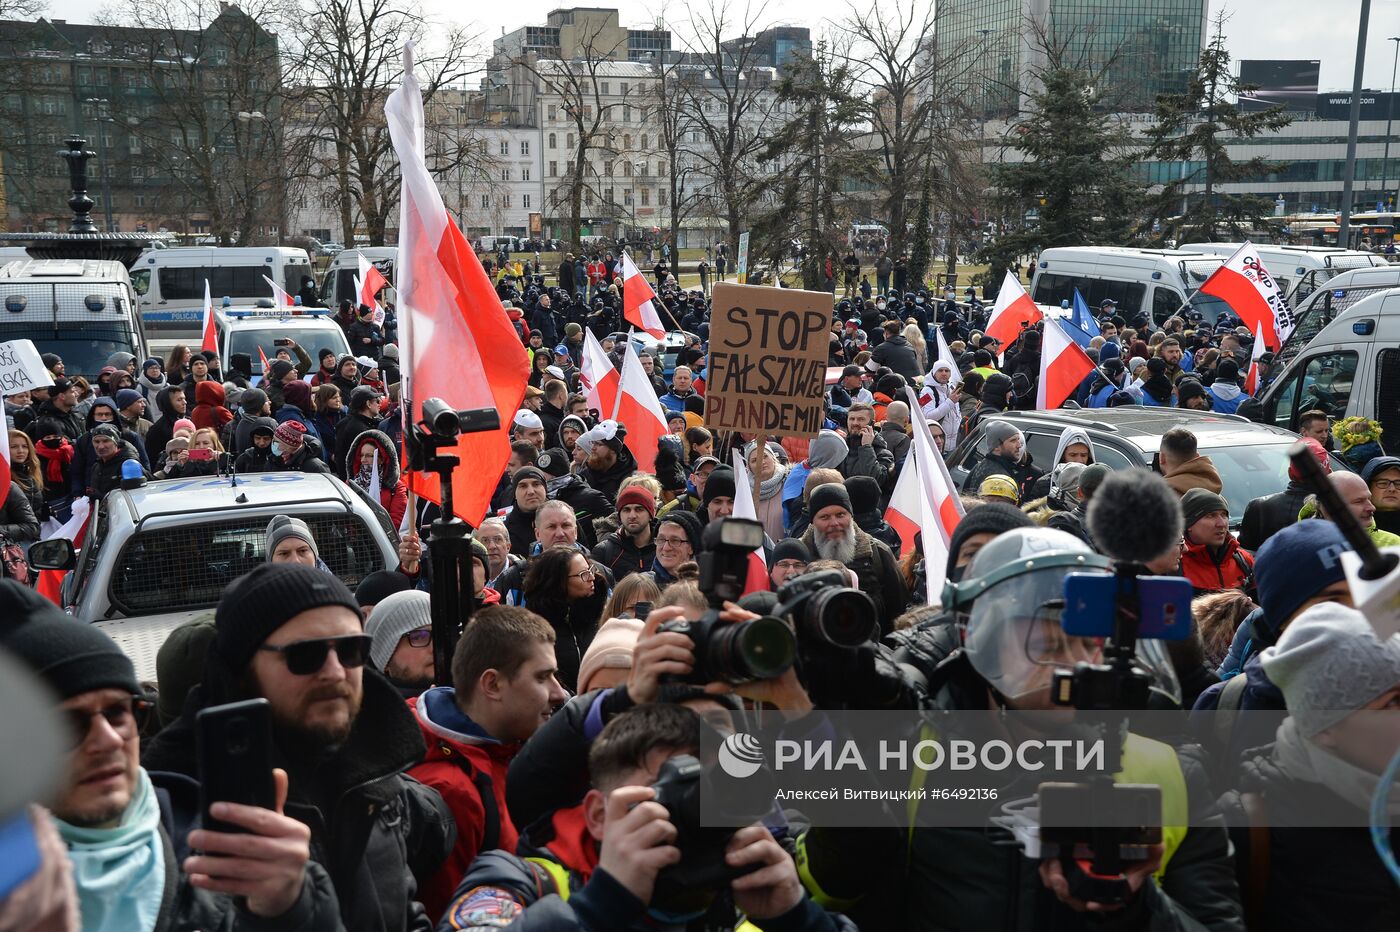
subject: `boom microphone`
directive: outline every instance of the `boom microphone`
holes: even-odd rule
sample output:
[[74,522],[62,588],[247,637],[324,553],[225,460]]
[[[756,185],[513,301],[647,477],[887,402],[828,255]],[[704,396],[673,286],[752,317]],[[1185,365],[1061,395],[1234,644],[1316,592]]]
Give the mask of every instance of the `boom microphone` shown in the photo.
[[1113,471],[1096,489],[1087,510],[1087,524],[1094,543],[1112,560],[1122,563],[1145,564],[1160,557],[1179,544],[1182,538],[1184,520],[1179,498],[1161,476],[1145,467]]

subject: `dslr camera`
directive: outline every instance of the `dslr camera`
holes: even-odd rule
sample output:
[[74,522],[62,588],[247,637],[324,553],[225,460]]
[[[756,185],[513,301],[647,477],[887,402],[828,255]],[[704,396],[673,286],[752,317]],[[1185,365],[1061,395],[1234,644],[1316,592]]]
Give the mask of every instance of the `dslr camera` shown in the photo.
[[776,617],[788,621],[797,633],[799,642],[851,649],[875,640],[878,633],[875,604],[868,595],[848,585],[849,579],[839,571],[829,570],[799,576],[786,583],[777,593],[779,604],[773,613]]
[[793,665],[796,655],[796,640],[792,628],[777,618],[765,617],[734,623],[723,623],[718,613],[726,601],[735,602],[742,596],[749,566],[749,556],[765,541],[762,525],[752,520],[728,517],[706,526],[703,540],[704,550],[699,556],[700,576],[699,585],[711,608],[697,621],[680,619],[663,624],[658,630],[684,633],[694,644],[695,663],[691,673],[683,676],[668,676],[667,681],[702,685],[716,680],[736,685],[768,679],[780,675]]

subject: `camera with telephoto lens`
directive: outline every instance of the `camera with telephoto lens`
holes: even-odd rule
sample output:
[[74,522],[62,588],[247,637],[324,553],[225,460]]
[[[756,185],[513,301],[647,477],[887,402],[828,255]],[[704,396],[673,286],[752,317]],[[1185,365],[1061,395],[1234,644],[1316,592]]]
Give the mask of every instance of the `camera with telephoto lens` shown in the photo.
[[796,655],[796,639],[791,628],[778,619],[766,617],[731,623],[720,621],[719,612],[725,602],[737,602],[743,593],[751,554],[763,545],[763,527],[756,521],[729,517],[712,523],[705,528],[704,551],[699,555],[700,575],[699,586],[712,607],[697,621],[680,619],[662,624],[658,630],[684,633],[694,644],[694,667],[689,675],[667,675],[665,681],[698,684],[720,681],[735,685],[769,679],[781,674],[792,666]]
[[772,615],[789,622],[797,633],[799,643],[815,642],[834,647],[852,649],[873,641],[879,636],[875,605],[868,595],[849,586],[847,574],[834,570],[796,576],[777,591],[779,604]]
[[[727,776],[720,766],[703,767],[694,756],[678,755],[663,762],[652,785],[656,801],[665,807],[678,835],[673,843],[681,852],[681,861],[660,871],[656,879],[650,906],[673,913],[690,913],[706,909],[716,893],[736,878],[759,868],[758,864],[735,869],[725,863],[725,850],[739,826],[758,822],[771,811],[776,784],[766,766],[757,773],[740,779]],[[701,819],[701,795],[706,799],[707,810],[717,817],[709,821],[723,824],[703,825]]]

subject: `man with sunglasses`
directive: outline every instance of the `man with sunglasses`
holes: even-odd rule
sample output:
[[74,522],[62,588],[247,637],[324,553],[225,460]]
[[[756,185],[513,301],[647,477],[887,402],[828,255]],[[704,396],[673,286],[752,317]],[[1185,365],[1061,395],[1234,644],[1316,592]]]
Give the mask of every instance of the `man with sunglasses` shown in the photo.
[[273,723],[273,760],[290,774],[286,813],[310,829],[310,856],[330,873],[346,929],[354,932],[405,932],[431,928],[431,919],[417,900],[415,876],[431,874],[450,850],[453,836],[451,817],[437,794],[402,774],[424,756],[424,743],[409,709],[392,685],[379,673],[365,669],[372,639],[364,634],[360,612],[350,591],[335,577],[298,563],[269,563],[259,566],[226,588],[215,613],[216,634],[206,660],[204,680],[188,698],[182,718],[159,734],[145,753],[146,766],[195,775],[195,717],[200,709],[227,702],[260,697],[270,701]]
[[[225,803],[219,816],[244,830],[236,834],[197,829],[197,794],[187,779],[144,770],[139,763],[140,730],[152,704],[142,694],[131,662],[104,632],[74,621],[36,593],[9,580],[0,581],[0,643],[31,668],[50,686],[69,725],[69,752],[63,780],[51,816],[72,862],[82,929],[133,932],[172,928],[293,929],[340,929],[339,910],[326,872],[308,860],[307,828],[281,812]],[[286,797],[287,774],[276,771],[279,800]]]

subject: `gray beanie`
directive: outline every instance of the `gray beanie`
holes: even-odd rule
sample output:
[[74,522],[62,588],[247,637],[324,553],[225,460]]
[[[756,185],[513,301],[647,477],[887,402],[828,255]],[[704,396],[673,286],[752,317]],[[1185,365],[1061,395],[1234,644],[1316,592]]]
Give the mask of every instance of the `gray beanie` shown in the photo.
[[824,430],[810,443],[807,460],[808,464],[811,468],[837,468],[843,463],[849,451],[846,441],[838,434],[833,431]]
[[993,420],[987,426],[985,433],[986,450],[990,451],[1020,433],[1016,427],[1008,422],[999,420]]
[[406,634],[417,629],[431,626],[430,597],[426,591],[413,589],[392,594],[376,605],[365,625],[365,633],[372,638],[370,661],[375,669],[383,671],[391,658],[401,638]]
[[1310,607],[1292,620],[1275,645],[1266,648],[1260,659],[1267,677],[1283,691],[1289,713],[1304,736],[1311,737],[1335,724],[1400,683],[1400,634],[1382,642],[1361,612],[1335,603],[1322,603]]
[[1088,467],[1081,463],[1070,462],[1057,464],[1051,472],[1051,495],[1070,500],[1076,499],[1083,474]]
[[319,559],[319,551],[314,537],[307,524],[301,519],[278,514],[270,522],[266,530],[265,553],[267,561],[271,562],[273,553],[280,542],[291,537],[303,539],[309,544],[315,556]]

